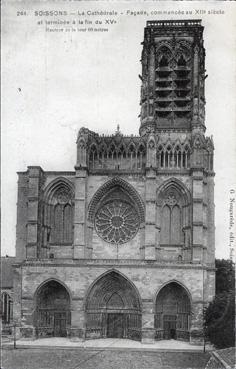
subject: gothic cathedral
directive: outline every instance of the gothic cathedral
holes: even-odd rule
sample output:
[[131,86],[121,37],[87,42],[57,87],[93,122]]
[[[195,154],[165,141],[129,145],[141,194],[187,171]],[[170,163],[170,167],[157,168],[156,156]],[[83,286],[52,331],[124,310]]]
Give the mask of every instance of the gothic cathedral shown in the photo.
[[39,166],[28,166],[27,171],[18,173],[17,231],[16,250],[17,263],[15,267],[14,286],[14,318],[23,337],[67,336],[74,340],[113,337],[150,342],[166,339],[184,340],[194,344],[202,342],[203,309],[214,296],[215,281],[214,260],[215,256],[214,235],[214,194],[213,143],[211,138],[205,136],[205,50],[203,44],[203,27],[200,20],[148,21],[145,28],[142,54],[141,97],[141,121],[139,135],[124,136],[119,129],[111,136],[100,135],[84,127],[79,130],[77,140],[77,160],[74,171],[61,172],[45,171]]

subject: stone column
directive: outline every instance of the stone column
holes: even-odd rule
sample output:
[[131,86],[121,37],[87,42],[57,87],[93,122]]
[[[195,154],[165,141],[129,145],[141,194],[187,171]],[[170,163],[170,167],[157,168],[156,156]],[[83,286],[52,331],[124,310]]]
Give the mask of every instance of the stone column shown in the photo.
[[206,200],[207,206],[206,211],[207,233],[207,255],[206,262],[210,264],[214,264],[215,260],[215,215],[214,194],[214,174],[213,174],[209,176],[208,175],[207,182]]
[[16,260],[18,261],[22,261],[26,259],[26,254],[27,234],[27,223],[28,219],[27,212],[27,205],[28,199],[27,201],[28,185],[28,176],[26,172],[22,173],[18,173],[18,183],[17,206],[17,214],[16,237]]
[[34,324],[34,301],[32,296],[24,295],[22,297],[22,312],[21,325],[20,329],[21,337],[25,339],[26,340],[31,340],[35,338],[36,338],[36,332]]
[[192,197],[193,205],[192,203],[193,210],[192,208],[193,214],[193,224],[192,222],[193,227],[192,254],[192,261],[195,263],[199,263],[203,261],[203,250],[204,244],[203,239],[204,235],[203,228],[203,195],[204,197],[203,190],[203,171],[200,167],[199,169],[195,168],[192,174]]
[[157,198],[156,207],[156,258],[157,260],[161,260],[161,251],[160,240],[161,222],[160,216],[161,214],[161,203],[160,205]]
[[70,337],[72,341],[84,341],[85,339],[85,313],[83,307],[83,299],[74,299],[72,300],[71,311],[71,320]]
[[14,266],[13,273],[13,302],[14,300],[13,309],[13,321],[16,325],[16,330],[17,338],[20,338],[21,315],[21,288],[22,272],[22,268],[20,264],[16,264],[18,265]]
[[145,201],[146,205],[145,224],[145,260],[155,260],[156,258],[156,201],[156,175],[155,171],[151,168],[146,170],[146,186]]
[[92,222],[89,220],[87,220],[87,226],[86,224],[87,229],[86,234],[86,247],[85,258],[92,258],[93,249],[92,245],[93,233],[94,226]]
[[154,111],[154,103],[155,85],[155,48],[154,44],[150,46],[149,63],[149,74],[148,85],[149,90],[148,97],[149,97],[148,104],[148,117],[152,117],[153,119]]
[[199,49],[198,45],[195,45],[194,49],[193,66],[193,124],[195,125],[199,123],[199,87],[198,89],[199,81]]
[[153,303],[152,299],[143,299],[142,302],[143,309],[142,314],[142,343],[154,343],[155,332],[154,325],[154,320]]
[[154,135],[151,133],[148,139],[147,148],[146,178],[145,199],[146,206],[145,223],[145,259],[150,260],[156,260],[156,250],[155,252],[156,244],[156,165],[157,167],[156,158],[156,144]]
[[75,199],[74,222],[74,259],[85,258],[85,250],[86,244],[85,240],[86,234],[86,210],[87,188],[87,169],[85,168],[76,166],[75,185]]
[[27,231],[26,257],[26,259],[36,259],[39,255],[39,243],[40,231],[39,206],[40,208],[39,199],[40,194],[39,192],[41,175],[43,170],[39,167],[30,166],[28,169],[28,208]]
[[192,304],[192,317],[191,321],[190,338],[190,344],[197,345],[202,345],[204,337],[203,336],[203,301],[193,301]]

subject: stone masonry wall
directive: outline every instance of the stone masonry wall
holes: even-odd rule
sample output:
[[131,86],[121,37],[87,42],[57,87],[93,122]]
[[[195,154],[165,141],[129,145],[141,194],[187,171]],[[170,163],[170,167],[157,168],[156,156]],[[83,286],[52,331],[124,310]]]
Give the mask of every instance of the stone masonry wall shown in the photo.
[[[162,265],[152,265],[148,263],[145,267],[136,265],[119,265],[119,261],[114,267],[110,267],[98,262],[97,264],[84,266],[76,264],[72,265],[53,262],[44,265],[39,262],[37,265],[25,265],[22,270],[22,296],[18,293],[17,278],[15,288],[15,297],[14,316],[18,321],[22,312],[23,318],[23,325],[32,327],[35,307],[35,298],[37,290],[42,284],[51,279],[55,279],[64,285],[67,289],[71,298],[72,328],[84,329],[85,325],[85,320],[84,305],[89,288],[93,282],[105,273],[115,270],[132,282],[136,286],[142,302],[142,324],[143,328],[154,329],[154,324],[155,302],[158,291],[168,282],[175,281],[179,283],[188,291],[191,302],[192,315],[191,326],[191,330],[201,330],[202,324],[202,312],[204,304],[204,299],[203,286],[209,282],[209,278],[204,277],[208,274],[200,266],[174,265],[170,266]],[[17,272],[20,280],[20,268],[17,268]]]

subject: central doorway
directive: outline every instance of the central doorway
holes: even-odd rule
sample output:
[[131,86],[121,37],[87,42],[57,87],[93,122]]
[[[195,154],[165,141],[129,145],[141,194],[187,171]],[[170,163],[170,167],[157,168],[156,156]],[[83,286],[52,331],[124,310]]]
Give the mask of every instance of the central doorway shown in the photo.
[[107,327],[107,337],[110,338],[124,338],[124,314],[116,313],[110,313],[108,314]]
[[59,337],[65,337],[67,336],[66,323],[66,313],[64,312],[54,312],[54,336]]
[[86,339],[101,338],[127,338],[135,340],[141,340],[141,310],[139,296],[134,286],[124,277],[117,272],[112,271],[104,275],[94,283],[89,292],[86,303]]
[[175,315],[164,315],[163,319],[164,339],[176,339],[176,328],[177,316]]

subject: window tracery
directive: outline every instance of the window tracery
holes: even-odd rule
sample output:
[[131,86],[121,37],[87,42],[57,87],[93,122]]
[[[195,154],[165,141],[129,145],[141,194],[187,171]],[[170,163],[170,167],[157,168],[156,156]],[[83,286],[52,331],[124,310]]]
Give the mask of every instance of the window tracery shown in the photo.
[[173,146],[169,144],[167,145],[159,145],[157,155],[158,155],[159,167],[163,168],[187,169],[190,168],[190,149],[188,145],[182,146],[179,145]]
[[159,193],[157,203],[160,209],[160,244],[163,246],[178,246],[189,247],[190,245],[191,224],[190,221],[190,207],[189,196],[185,190],[181,188],[183,187],[177,183],[171,182],[164,187]]
[[101,238],[108,242],[115,244],[121,244],[126,242],[133,238],[136,234],[139,228],[139,219],[138,214],[136,210],[132,205],[125,201],[121,200],[112,200],[104,204],[100,208],[96,214],[95,219],[95,227],[97,232]]
[[94,170],[100,169],[139,170],[144,169],[146,162],[146,143],[137,139],[126,142],[124,141],[122,136],[119,136],[119,142],[116,142],[112,137],[104,142],[97,143],[93,142],[89,145],[88,153],[89,157],[89,169]]
[[155,90],[156,99],[155,104],[155,116],[165,121],[172,120],[176,124],[184,118],[189,119],[190,118],[191,108],[190,102],[191,98],[191,81],[192,77],[191,68],[191,57],[189,48],[183,44],[174,42],[175,46],[170,49],[167,45],[162,43],[160,47],[157,48],[156,53],[156,67]]
[[177,245],[181,243],[181,213],[177,198],[176,193],[172,192],[170,192],[164,201],[164,205],[162,209],[161,226],[161,244],[167,244],[171,245],[172,244]]
[[55,183],[51,190],[46,194],[43,215],[44,220],[43,223],[43,230],[44,232],[43,239],[44,247],[48,244],[71,244],[73,240],[73,197],[72,192],[68,185],[62,181],[58,181],[58,183]]
[[9,324],[11,321],[13,317],[13,311],[12,306],[13,308],[13,303],[12,299],[8,293],[4,292],[3,292],[1,296],[2,314],[2,320],[3,324]]

